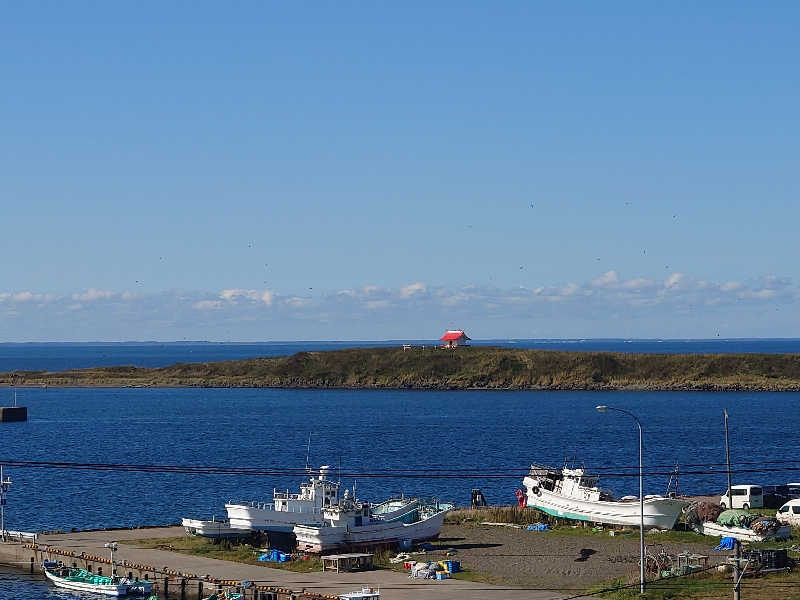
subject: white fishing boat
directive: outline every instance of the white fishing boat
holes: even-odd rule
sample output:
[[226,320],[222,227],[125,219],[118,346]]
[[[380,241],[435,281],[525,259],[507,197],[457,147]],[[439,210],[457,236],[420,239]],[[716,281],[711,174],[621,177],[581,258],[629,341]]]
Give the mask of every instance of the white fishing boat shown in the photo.
[[200,536],[215,539],[233,539],[249,535],[250,529],[235,528],[231,526],[229,521],[225,520],[218,520],[214,517],[210,520],[203,520],[187,518],[182,518],[182,524],[187,534],[194,536]]
[[694,528],[698,533],[709,536],[728,537],[733,537],[741,541],[760,542],[773,539],[778,540],[787,539],[791,536],[792,530],[791,526],[785,525],[762,534],[757,533],[751,529],[744,527],[729,526],[720,524],[713,521],[706,521],[695,526]]
[[[614,498],[610,491],[597,487],[598,476],[587,474],[583,468],[564,468],[559,470],[532,464],[529,474],[523,480],[523,484],[526,489],[525,504],[557,517],[600,523],[638,527],[640,523],[640,502],[638,497],[629,496],[619,499]],[[644,528],[672,529],[688,502],[675,498],[667,498],[655,495],[646,495],[643,502]]]
[[299,494],[273,490],[273,502],[236,502],[230,501],[225,504],[230,527],[235,529],[290,532],[296,524],[320,522],[323,509],[339,504],[339,483],[328,479],[329,466],[321,466],[318,475],[311,476],[309,482],[301,484]]
[[395,543],[413,543],[437,537],[446,514],[454,505],[412,498],[391,499],[374,507],[351,498],[347,490],[344,496],[339,505],[323,508],[321,521],[313,524],[298,524],[293,529],[297,542],[298,549],[314,553],[319,553],[337,549],[355,547],[360,548]]

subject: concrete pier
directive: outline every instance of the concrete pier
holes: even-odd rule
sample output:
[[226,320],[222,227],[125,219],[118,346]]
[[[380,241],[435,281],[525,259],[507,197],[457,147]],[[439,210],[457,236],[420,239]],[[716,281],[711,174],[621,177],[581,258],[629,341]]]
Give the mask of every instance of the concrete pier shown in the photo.
[[450,579],[443,581],[409,579],[406,574],[387,570],[347,573],[321,572],[299,573],[258,565],[251,565],[177,553],[166,550],[137,548],[125,543],[144,538],[170,538],[185,535],[182,527],[160,527],[143,529],[81,532],[39,535],[36,543],[0,543],[0,563],[26,570],[38,571],[42,560],[60,560],[67,564],[105,573],[110,572],[108,553],[103,544],[112,541],[118,542],[119,548],[115,555],[118,573],[155,581],[159,597],[180,600],[195,600],[209,596],[220,588],[239,585],[243,581],[250,581],[254,585],[243,590],[246,600],[324,600],[337,599],[338,595],[365,587],[379,588],[382,600],[480,600],[497,597],[512,600],[552,600],[564,595],[546,591],[537,591]]
[[0,407],[0,422],[20,422],[27,421],[27,407],[13,406],[15,407]]

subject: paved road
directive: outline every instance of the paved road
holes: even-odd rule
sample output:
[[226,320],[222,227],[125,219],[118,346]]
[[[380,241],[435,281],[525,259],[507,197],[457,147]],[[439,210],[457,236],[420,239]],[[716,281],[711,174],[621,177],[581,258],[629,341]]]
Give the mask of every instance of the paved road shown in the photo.
[[552,600],[565,597],[557,592],[525,589],[455,580],[434,581],[430,580],[414,580],[401,573],[384,570],[355,573],[336,573],[330,572],[298,573],[256,565],[250,565],[176,553],[170,551],[138,548],[125,544],[126,540],[146,538],[167,538],[185,535],[181,527],[159,528],[41,535],[38,542],[68,550],[102,556],[109,555],[103,544],[112,540],[119,542],[119,550],[115,555],[115,559],[150,565],[158,569],[165,567],[176,571],[201,575],[208,574],[215,578],[229,580],[248,580],[263,585],[287,588],[297,591],[304,589],[324,594],[340,594],[367,586],[380,588],[382,600],[490,600],[494,598],[506,600]]

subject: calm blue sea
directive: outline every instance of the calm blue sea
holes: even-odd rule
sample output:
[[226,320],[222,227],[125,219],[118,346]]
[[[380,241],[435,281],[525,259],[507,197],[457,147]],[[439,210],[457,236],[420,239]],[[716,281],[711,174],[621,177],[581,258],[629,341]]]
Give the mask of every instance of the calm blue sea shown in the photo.
[[[737,483],[784,483],[800,479],[800,463],[794,461],[800,415],[800,393],[401,391],[210,389],[18,389],[18,401],[29,408],[29,422],[0,424],[0,459],[8,460],[278,468],[303,468],[310,433],[312,465],[328,464],[349,474],[439,469],[452,477],[381,478],[344,476],[344,485],[357,487],[358,497],[376,501],[394,492],[431,495],[465,506],[474,487],[482,488],[490,503],[510,504],[531,461],[561,465],[567,457],[599,470],[636,475],[638,433],[632,420],[623,414],[596,412],[595,405],[606,404],[636,413],[644,427],[646,465],[649,470],[667,470],[678,461],[683,471],[707,472],[679,477],[682,493],[722,492],[725,487],[723,409],[729,410],[732,459],[740,468],[756,469],[734,477]],[[224,516],[223,504],[230,499],[270,499],[274,488],[296,490],[299,478],[106,472],[24,468],[7,468],[13,481],[5,510],[8,529],[31,530],[108,527],[176,523],[184,516]],[[163,365],[181,361],[230,359],[345,346],[312,342],[292,344],[0,345],[0,369],[55,369],[103,364]],[[515,346],[633,351],[708,352],[800,352],[797,340],[677,341],[520,341]],[[607,477],[602,483],[619,494],[637,492],[637,477]],[[0,570],[0,600],[12,580],[15,589],[43,584]],[[652,475],[645,478],[645,493],[664,493],[668,476]],[[0,388],[0,405],[11,401],[11,390]],[[38,590],[22,598],[58,597]],[[785,461],[767,466],[746,464],[759,461]],[[484,477],[489,472],[506,474],[501,478]]]

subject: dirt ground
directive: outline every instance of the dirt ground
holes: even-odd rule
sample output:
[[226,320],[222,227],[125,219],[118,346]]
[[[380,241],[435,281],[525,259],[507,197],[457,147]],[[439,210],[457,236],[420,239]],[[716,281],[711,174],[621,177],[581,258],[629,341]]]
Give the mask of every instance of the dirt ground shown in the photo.
[[[639,577],[639,532],[611,536],[608,531],[593,534],[589,529],[539,532],[500,526],[445,524],[429,560],[441,560],[442,550],[450,548],[456,551],[452,558],[461,562],[462,566],[475,572],[489,575],[492,582],[543,587],[561,588],[578,584],[584,587],[622,577]],[[645,540],[646,545],[662,545],[667,552],[674,554],[686,551],[709,556],[708,565],[723,563],[728,551],[716,552],[712,549],[718,542],[718,538],[709,538],[709,543],[660,542],[658,534],[647,533]],[[414,556],[418,561],[425,557]]]

